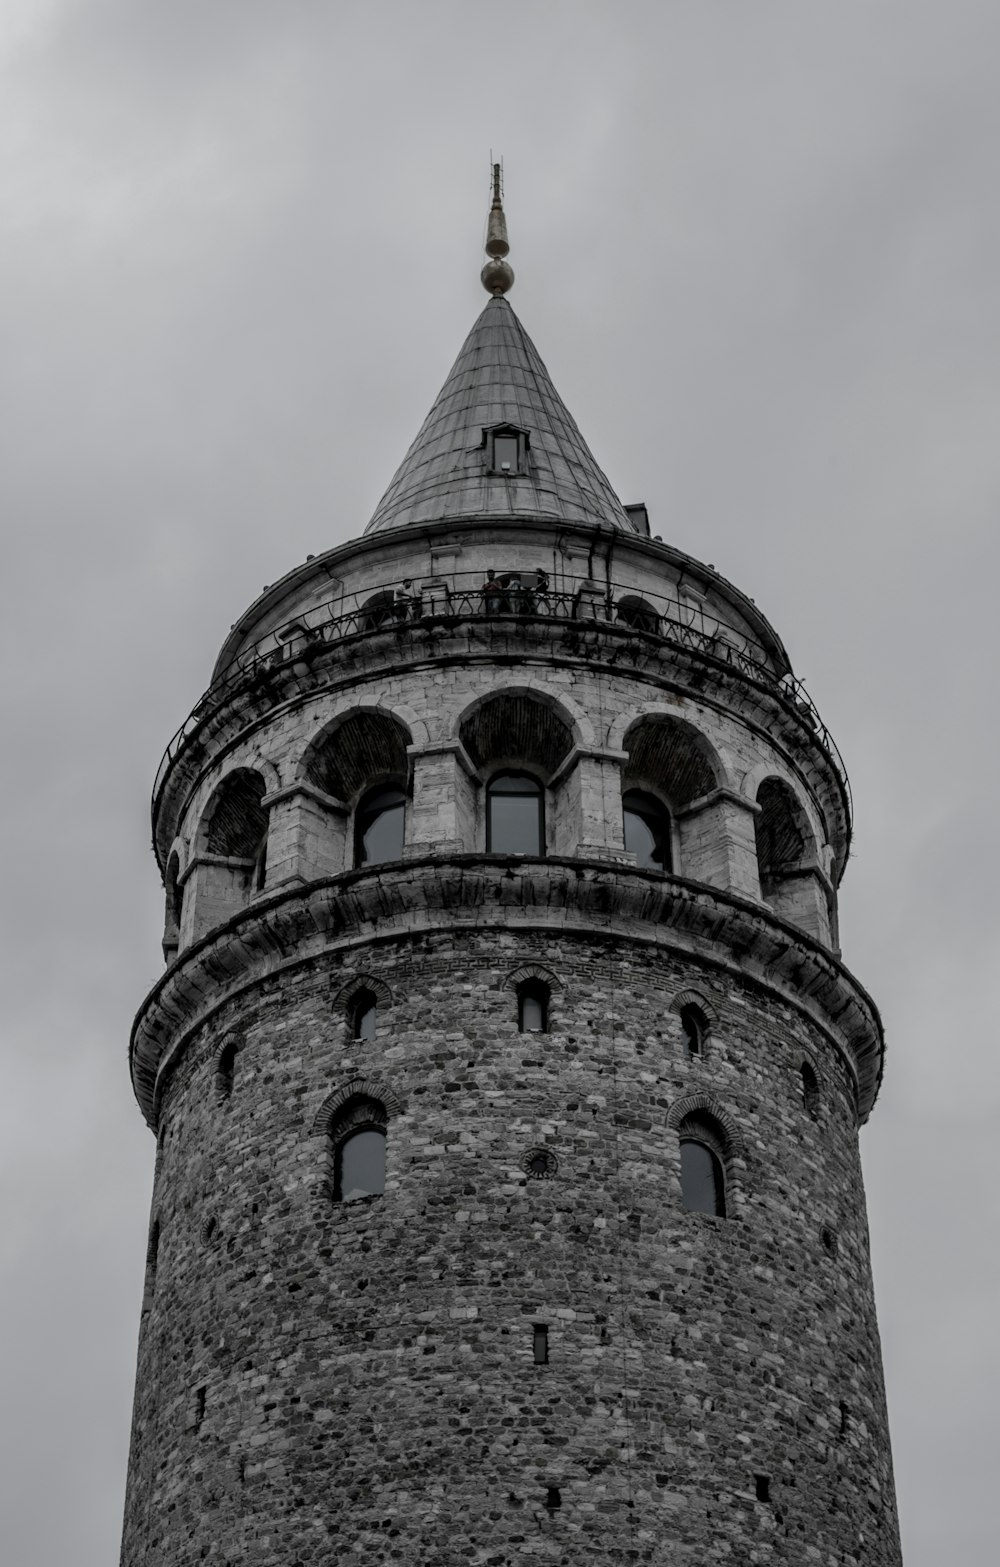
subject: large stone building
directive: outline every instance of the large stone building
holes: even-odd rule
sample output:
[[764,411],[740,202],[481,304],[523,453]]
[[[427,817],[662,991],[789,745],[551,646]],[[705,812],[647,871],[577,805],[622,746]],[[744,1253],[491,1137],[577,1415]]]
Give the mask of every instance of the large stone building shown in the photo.
[[645,511],[615,497],[505,296],[513,279],[497,190],[482,278],[491,296],[363,537],[308,561],[263,594],[227,637],[208,691],[169,747],[154,788],[154,837],[167,891],[164,975],[138,1013],[130,1054],[136,1095],[158,1139],[123,1552],[125,1567],[234,1562],[256,1567],[685,1563],[898,1567],[900,1558],[858,1143],[883,1071],[881,1026],[870,998],[839,960],[836,905],[851,833],[849,785],[839,755],[760,610],[714,571],[649,535]]

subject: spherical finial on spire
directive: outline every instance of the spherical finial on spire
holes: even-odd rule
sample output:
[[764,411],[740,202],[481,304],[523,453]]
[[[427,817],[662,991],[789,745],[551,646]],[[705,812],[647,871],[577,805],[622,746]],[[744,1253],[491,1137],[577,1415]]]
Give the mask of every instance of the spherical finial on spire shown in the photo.
[[482,269],[481,280],[487,291],[495,296],[503,296],[515,282],[513,269],[505,259],[509,249],[505,216],[503,211],[501,189],[501,165],[496,162],[493,166],[493,197],[489,216],[485,249],[490,259]]

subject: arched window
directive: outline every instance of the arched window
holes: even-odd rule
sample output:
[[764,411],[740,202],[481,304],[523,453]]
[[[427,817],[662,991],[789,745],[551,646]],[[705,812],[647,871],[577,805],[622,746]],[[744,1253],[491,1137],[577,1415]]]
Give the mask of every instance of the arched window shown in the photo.
[[521,1032],[546,1032],[548,1028],[549,987],[541,981],[536,979],[529,979],[518,986],[518,1023]]
[[684,1118],[679,1127],[682,1199],[685,1209],[724,1217],[726,1213],[725,1178],[725,1144],[714,1123],[703,1115],[691,1115]]
[[360,630],[371,631],[394,619],[394,591],[386,589],[375,593],[366,600],[360,612]]
[[403,850],[406,795],[397,785],[387,784],[369,790],[359,802],[355,815],[355,861],[356,865],[373,864],[401,858]]
[[519,854],[540,857],[544,855],[544,796],[542,786],[536,777],[521,772],[503,772],[495,775],[487,787],[487,822],[486,847],[488,853]]
[[618,601],[615,618],[637,630],[655,634],[659,629],[659,617],[652,605],[639,596],[629,595]]
[[334,1168],[333,1190],[334,1202],[345,1203],[384,1192],[386,1159],[386,1108],[376,1100],[358,1096],[343,1107],[331,1130]]
[[635,854],[638,867],[668,873],[672,869],[670,816],[664,805],[652,795],[638,790],[627,790],[622,798],[625,848],[627,852]]
[[232,1037],[225,1042],[218,1058],[216,1073],[216,1082],[220,1097],[227,1098],[232,1094],[235,1077],[235,1065],[241,1046],[240,1038]]
[[708,1031],[706,1020],[698,1007],[688,1004],[683,1007],[680,1013],[681,1033],[686,1055],[690,1058],[702,1056]]
[[366,1041],[375,1039],[376,1033],[377,999],[374,993],[366,988],[356,993],[352,1001],[350,1013],[353,1039]]
[[810,1119],[816,1120],[818,1117],[820,1097],[818,1080],[815,1071],[809,1062],[803,1061],[801,1065],[801,1082],[803,1105]]

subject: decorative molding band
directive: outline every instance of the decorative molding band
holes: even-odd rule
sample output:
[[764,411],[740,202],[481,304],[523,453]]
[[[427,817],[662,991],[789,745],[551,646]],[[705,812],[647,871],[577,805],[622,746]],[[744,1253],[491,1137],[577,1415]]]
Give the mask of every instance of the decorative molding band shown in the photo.
[[765,906],[708,885],[598,861],[558,858],[522,861],[458,855],[390,863],[263,893],[176,958],[147,997],[133,1027],[130,1056],[135,1092],[150,1125],[155,1126],[163,1084],[192,1037],[214,1014],[268,980],[329,954],[435,931],[513,931],[612,939],[664,948],[778,996],[825,1034],[855,1081],[861,1120],[867,1118],[881,1082],[884,1052],[881,1023],[870,997],[833,953]]

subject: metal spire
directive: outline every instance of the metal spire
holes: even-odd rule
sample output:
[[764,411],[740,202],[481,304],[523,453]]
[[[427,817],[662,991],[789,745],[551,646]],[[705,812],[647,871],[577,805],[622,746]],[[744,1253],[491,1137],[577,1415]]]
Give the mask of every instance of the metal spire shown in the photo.
[[505,258],[509,251],[506,222],[502,202],[500,163],[493,163],[492,202],[489,214],[485,250],[490,258],[482,269],[481,280],[486,291],[496,297],[501,297],[509,291],[514,281],[514,272]]

